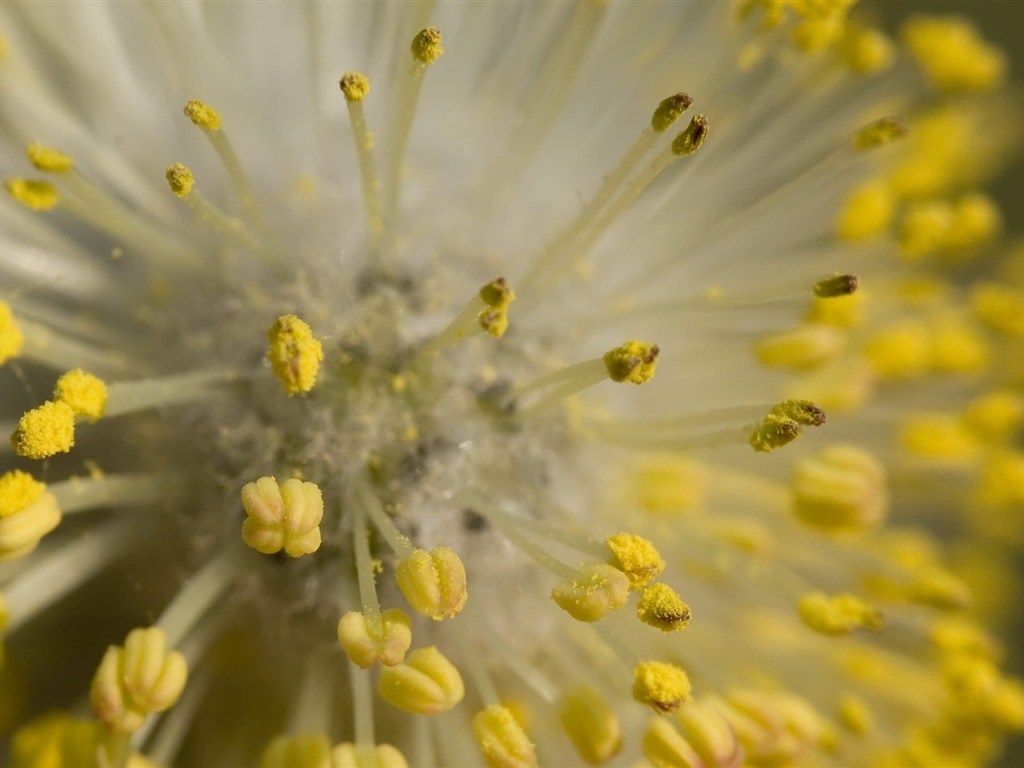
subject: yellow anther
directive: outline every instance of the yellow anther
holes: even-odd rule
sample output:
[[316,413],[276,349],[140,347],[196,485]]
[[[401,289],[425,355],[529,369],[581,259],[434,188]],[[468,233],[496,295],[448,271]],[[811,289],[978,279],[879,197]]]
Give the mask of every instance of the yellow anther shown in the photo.
[[734,729],[746,753],[746,760],[755,765],[788,765],[798,761],[800,757],[818,745],[824,730],[822,718],[808,702],[790,694],[755,691],[739,691],[730,694],[726,702],[715,701],[714,705]]
[[74,158],[54,148],[45,146],[37,142],[33,142],[27,146],[27,155],[30,162],[37,170],[61,174],[69,172],[74,166]]
[[814,284],[813,290],[816,297],[821,298],[830,298],[843,297],[855,293],[857,290],[859,282],[857,276],[852,274],[842,274],[823,279]]
[[896,56],[893,41],[878,29],[848,25],[846,33],[841,40],[839,49],[842,59],[851,70],[860,74],[875,74],[888,69]]
[[414,60],[423,65],[430,65],[444,53],[442,45],[442,36],[440,30],[434,27],[427,27],[416,35],[411,44],[411,50]]
[[489,768],[527,768],[538,765],[535,748],[522,726],[508,709],[501,705],[494,704],[477,713],[473,719],[473,734]]
[[393,666],[401,662],[411,645],[412,636],[410,619],[399,609],[392,608],[382,612],[379,622],[370,622],[362,612],[351,611],[344,614],[337,626],[338,641],[351,661],[362,668],[368,668],[379,662],[386,666]]
[[355,72],[347,72],[342,77],[339,84],[346,100],[350,102],[358,102],[364,100],[370,91],[370,84],[368,79],[365,75]]
[[644,623],[657,628],[664,632],[678,631],[686,627],[690,620],[691,614],[689,607],[672,588],[660,583],[656,583],[645,588],[637,605],[637,616]]
[[692,97],[688,93],[681,92],[663,99],[654,112],[651,119],[651,125],[655,132],[662,133],[674,124],[678,119],[693,103]]
[[589,686],[583,686],[567,690],[559,704],[559,718],[563,728],[569,736],[581,758],[589,765],[599,765],[606,762],[619,753],[622,745],[622,730],[619,718],[599,691]]
[[757,344],[755,350],[758,359],[763,365],[773,367],[783,367],[804,370],[818,367],[835,358],[843,351],[846,339],[845,334],[836,326],[814,323],[805,323],[796,328],[778,333],[760,340]]
[[148,714],[166,711],[177,701],[185,686],[188,674],[187,664],[183,655],[177,652],[167,652],[165,632],[157,626],[145,629],[135,629],[128,634],[124,647],[109,646],[92,680],[90,697],[93,714],[114,731],[131,732],[140,727]]
[[13,470],[0,477],[0,561],[20,558],[34,550],[43,536],[55,529],[61,520],[61,512],[55,497],[46,491],[46,486],[20,470]]
[[989,195],[979,192],[972,192],[961,197],[953,203],[953,222],[944,244],[946,250],[963,251],[977,248],[992,241],[1002,230],[1002,216],[997,204]]
[[886,475],[883,465],[870,454],[857,447],[846,445],[835,445],[827,448],[816,456],[800,460],[795,467],[792,487],[794,515],[803,523],[828,532],[859,532],[878,525],[886,516],[889,502]]
[[449,710],[461,701],[464,695],[464,684],[458,671],[434,646],[413,650],[403,662],[393,667],[382,667],[378,690],[383,699],[399,709],[415,714],[431,715]]
[[80,369],[75,369],[65,373],[58,378],[53,393],[54,400],[65,403],[79,416],[83,416],[94,422],[104,414],[107,400],[107,388],[105,383],[99,378]]
[[689,678],[684,670],[673,664],[655,661],[640,662],[634,670],[633,698],[638,702],[649,705],[657,711],[664,713],[675,711],[684,703],[689,700],[691,688]]
[[172,192],[180,198],[185,198],[191,193],[194,183],[194,178],[192,172],[184,165],[180,163],[175,163],[167,168],[165,176]]
[[931,338],[926,326],[916,321],[902,321],[881,329],[868,338],[864,343],[863,350],[876,375],[883,379],[911,378],[924,374],[929,368],[931,361]]
[[106,764],[106,760],[112,757],[104,747],[105,735],[102,724],[92,720],[76,718],[64,712],[57,711],[48,713],[31,721],[14,732],[10,742],[10,768],[73,768]]
[[28,208],[38,211],[47,211],[56,207],[60,201],[60,194],[55,186],[46,181],[21,178],[9,178],[4,181],[5,188],[15,200]]
[[612,557],[609,562],[628,577],[631,589],[638,589],[645,586],[663,572],[666,564],[651,541],[636,535],[623,532],[605,539]]
[[906,123],[900,117],[889,116],[873,121],[858,131],[853,138],[853,147],[860,151],[868,150],[887,145],[904,137],[908,129]]
[[579,566],[578,575],[573,581],[559,584],[552,588],[551,595],[556,604],[576,619],[583,622],[594,622],[605,618],[610,612],[620,609],[627,603],[630,586],[630,581],[626,574],[611,565],[604,563],[589,563]]
[[274,477],[263,477],[254,482],[247,483],[241,490],[241,500],[247,516],[242,526],[242,537],[246,544],[264,554],[275,554],[283,548],[290,557],[300,557],[318,550],[321,543],[321,533],[319,527],[323,514],[323,501],[320,489],[316,484],[293,478],[286,480],[280,487]]
[[997,332],[1014,337],[1024,336],[1024,290],[1012,286],[994,282],[984,282],[973,285],[970,298],[972,309],[978,319]]
[[16,358],[20,353],[24,343],[24,337],[16,321],[9,305],[4,302],[0,301],[0,366],[9,359]]
[[956,416],[941,414],[912,416],[903,420],[899,430],[900,445],[911,454],[922,458],[946,462],[970,464],[980,456],[982,446],[974,434]]
[[799,614],[805,625],[816,632],[826,635],[836,636],[849,634],[859,627],[878,631],[883,625],[882,616],[877,610],[864,601],[854,595],[843,593],[831,597],[823,593],[818,592],[805,595],[799,602]]
[[886,232],[890,227],[894,219],[898,201],[889,183],[882,179],[871,179],[855,187],[846,198],[837,222],[836,229],[838,236],[843,239],[853,241],[867,239]]
[[441,546],[428,551],[417,549],[399,563],[396,569],[397,583],[410,606],[419,613],[436,621],[453,618],[461,612],[468,598],[467,581],[464,565],[459,555],[449,548]]
[[184,107],[184,114],[196,125],[204,129],[211,131],[218,131],[221,129],[222,121],[221,115],[213,108],[201,101],[197,100],[189,100]]
[[800,425],[791,419],[778,417],[771,414],[762,421],[758,423],[748,438],[748,442],[755,451],[762,452],[768,452],[785,446],[800,436],[802,432]]
[[310,326],[294,314],[279,316],[268,332],[270,346],[267,353],[274,374],[282,383],[290,396],[302,392],[308,392],[313,388],[323,355],[321,344],[313,335]]
[[644,755],[655,768],[704,768],[705,764],[696,752],[674,726],[667,719],[657,718],[651,721],[642,739],[642,747]]
[[638,462],[629,469],[627,496],[628,502],[638,504],[647,511],[656,514],[674,514],[689,511],[698,505],[703,499],[707,480],[701,466],[690,458],[670,455],[658,455]]
[[944,201],[924,201],[911,204],[904,214],[900,227],[899,238],[901,253],[907,260],[916,261],[943,248],[954,225],[954,211],[952,205]]
[[990,660],[996,660],[1000,655],[1000,648],[993,636],[973,620],[959,616],[950,616],[939,619],[930,632],[931,641],[940,652],[949,657],[965,656]]
[[403,754],[394,746],[387,744],[379,744],[374,747],[372,755],[368,757],[365,750],[358,748],[352,743],[348,742],[335,746],[331,752],[331,759],[330,768],[408,768],[408,764]]
[[500,277],[481,287],[478,295],[487,307],[478,313],[479,325],[489,334],[497,338],[503,336],[508,327],[507,308],[517,298],[504,278]]
[[47,401],[43,405],[28,411],[20,418],[17,428],[10,438],[14,452],[19,456],[35,459],[43,459],[57,454],[69,452],[74,443],[75,412],[69,405],[60,401],[55,402]]
[[327,737],[320,733],[305,733],[292,736],[281,735],[274,738],[263,751],[259,763],[259,768],[335,768],[331,759],[331,744]]
[[700,757],[704,766],[715,766],[719,768],[738,766],[743,763],[743,749],[733,729],[718,709],[701,700],[687,704],[675,713],[676,719],[681,724],[688,743]]
[[614,381],[622,383],[627,381],[638,385],[646,382],[654,376],[660,351],[657,345],[636,341],[629,341],[624,344],[607,352],[603,357],[609,377]]
[[671,146],[672,153],[677,156],[687,156],[693,154],[702,146],[706,139],[709,131],[709,123],[704,114],[698,114],[692,118],[687,128],[674,139]]
[[815,297],[805,318],[810,325],[821,324],[832,326],[841,329],[848,329],[863,323],[865,299],[863,291],[859,290],[855,293],[829,298]]
[[932,330],[931,349],[931,368],[942,373],[977,373],[985,371],[991,362],[993,353],[987,337],[970,324],[959,318],[951,318],[936,322]]
[[789,399],[779,403],[771,409],[770,415],[782,418],[788,418],[804,426],[820,426],[826,423],[826,414],[820,407],[811,401],[802,399]]
[[973,599],[970,588],[961,579],[945,569],[937,566],[923,568],[916,572],[913,578],[905,588],[904,597],[911,602],[943,610],[962,610],[971,606]]
[[972,24],[962,17],[942,17],[918,16],[908,20],[903,29],[903,39],[932,83],[943,91],[988,91],[1000,85],[1007,67],[1005,56],[999,49],[986,43]]
[[837,708],[838,720],[845,729],[858,736],[863,736],[874,730],[875,724],[873,714],[865,701],[860,697],[848,694],[841,697]]
[[1024,421],[1024,395],[1012,390],[998,390],[975,398],[969,403],[963,417],[964,425],[984,439],[1000,442],[1008,440],[1019,428]]

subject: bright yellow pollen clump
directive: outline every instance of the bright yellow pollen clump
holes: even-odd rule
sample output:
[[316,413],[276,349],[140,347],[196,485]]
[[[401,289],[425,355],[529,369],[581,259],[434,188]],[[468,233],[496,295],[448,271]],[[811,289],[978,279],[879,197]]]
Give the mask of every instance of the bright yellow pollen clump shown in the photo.
[[657,711],[667,713],[676,710],[689,699],[691,688],[689,678],[684,670],[673,664],[655,661],[640,662],[634,670],[633,698],[638,702],[649,705]]
[[274,374],[282,383],[290,396],[302,392],[308,392],[313,388],[323,355],[321,344],[313,335],[310,326],[296,316],[291,314],[279,316],[268,332],[270,346],[267,353]]
[[165,175],[167,181],[172,192],[180,198],[185,198],[190,194],[194,185],[194,178],[192,173],[189,168],[179,162],[167,167]]
[[504,278],[499,277],[482,287],[479,292],[479,297],[487,307],[478,313],[479,324],[489,335],[499,338],[503,336],[508,326],[507,310],[510,304],[515,300],[516,296]]
[[848,25],[845,34],[840,42],[839,51],[844,62],[853,71],[859,74],[876,74],[888,69],[894,60],[895,52],[893,42],[878,29]]
[[34,550],[43,536],[55,529],[61,520],[61,512],[55,497],[46,491],[46,486],[21,470],[13,470],[0,477],[0,561],[20,558]]
[[219,113],[213,108],[201,101],[197,100],[189,100],[184,107],[184,114],[196,125],[210,131],[218,131],[221,129],[222,119]]
[[474,736],[489,768],[528,768],[538,765],[535,748],[522,726],[505,706],[495,704],[487,707],[475,715],[472,723]]
[[590,563],[580,565],[576,579],[553,586],[551,596],[554,602],[571,616],[580,621],[590,623],[603,619],[611,612],[618,610],[624,606],[628,600],[630,581],[628,576],[613,566],[606,563]]
[[18,178],[9,178],[4,181],[5,187],[12,198],[32,210],[45,211],[55,208],[60,203],[60,195],[56,187],[47,181]]
[[781,402],[773,407],[765,419],[755,425],[748,437],[748,442],[755,451],[768,452],[787,445],[802,434],[802,426],[822,426],[826,420],[826,413],[813,402],[801,399],[794,399]]
[[42,405],[25,413],[20,419],[17,428],[10,438],[14,452],[19,456],[34,459],[43,459],[57,454],[69,452],[74,443],[75,412],[69,405],[61,401],[47,401]]
[[651,541],[639,536],[623,532],[605,539],[611,554],[610,563],[627,576],[631,589],[640,589],[661,574],[666,564]]
[[561,725],[569,736],[581,758],[589,765],[599,765],[609,760],[620,751],[622,744],[622,728],[618,716],[598,690],[588,685],[569,690],[564,694],[559,706],[559,717]]
[[90,698],[93,714],[113,731],[129,733],[140,727],[148,714],[162,712],[174,705],[183,691],[188,675],[187,663],[183,655],[175,651],[167,652],[165,632],[157,626],[145,629],[135,629],[128,634],[124,647],[109,646],[92,680]]
[[340,87],[346,100],[350,102],[359,102],[366,98],[370,91],[370,84],[368,79],[365,75],[355,72],[347,72],[342,77],[339,82]]
[[842,208],[836,226],[837,235],[842,239],[852,241],[862,240],[874,237],[887,231],[894,219],[898,201],[888,182],[883,179],[869,179],[853,189],[848,195]]
[[662,133],[674,124],[683,113],[692,105],[693,99],[689,94],[680,92],[661,101],[652,115],[651,126],[655,132]]
[[611,350],[604,355],[603,359],[607,369],[609,377],[616,382],[630,382],[638,385],[647,382],[654,376],[660,351],[658,345],[635,341],[629,341],[621,346]]
[[972,24],[962,17],[937,17],[920,16],[909,19],[903,30],[903,39],[933,84],[943,91],[989,91],[1001,85],[1007,66],[1005,56],[999,49],[986,43]]
[[398,586],[414,610],[437,621],[454,618],[463,610],[468,598],[467,579],[464,565],[459,555],[449,548],[441,546],[430,550],[416,549],[396,566],[396,575]]
[[419,32],[411,43],[411,50],[414,60],[423,65],[430,65],[444,53],[442,45],[442,36],[440,30],[434,27],[428,27]]
[[24,343],[24,337],[14,317],[9,305],[4,302],[0,301],[0,365],[20,354]]
[[76,415],[84,416],[92,421],[96,421],[104,414],[107,400],[107,388],[105,383],[99,378],[80,369],[75,369],[65,373],[57,380],[53,394],[55,400],[65,403],[72,408]]
[[37,142],[32,142],[27,148],[28,159],[37,170],[61,174],[69,172],[74,166],[74,158],[54,148],[45,146]]
[[399,709],[414,714],[431,715],[450,710],[461,701],[464,695],[464,684],[458,670],[433,646],[413,650],[402,663],[391,667],[382,667],[377,690],[383,699]]
[[290,557],[300,557],[318,550],[321,543],[320,523],[322,519],[324,506],[321,491],[317,485],[294,478],[288,479],[280,487],[274,477],[262,477],[256,481],[248,483],[241,489],[241,500],[248,517],[242,524],[242,537],[246,544],[264,554],[275,554],[283,548]]
[[848,634],[858,628],[881,629],[883,625],[882,616],[878,611],[856,596],[848,594],[840,594],[831,597],[821,592],[806,594],[799,602],[799,614],[805,625],[816,632],[827,635],[835,636]]
[[691,614],[689,607],[674,590],[664,584],[656,583],[645,588],[637,605],[637,616],[644,623],[657,628],[664,632],[671,632],[678,631],[686,627],[690,620]]

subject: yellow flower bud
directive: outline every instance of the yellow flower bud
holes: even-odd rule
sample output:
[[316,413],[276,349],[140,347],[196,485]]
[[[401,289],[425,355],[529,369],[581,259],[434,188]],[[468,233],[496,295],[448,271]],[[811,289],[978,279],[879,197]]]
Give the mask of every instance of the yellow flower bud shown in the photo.
[[397,566],[396,573],[398,586],[414,610],[437,621],[453,618],[462,611],[468,596],[466,574],[462,561],[454,551],[446,547],[437,547],[429,552],[417,548]]
[[464,684],[458,671],[434,646],[413,650],[403,662],[395,666],[382,668],[378,688],[381,697],[395,707],[414,714],[432,715],[449,710],[461,701],[464,695]]
[[594,687],[582,686],[567,692],[561,700],[559,708],[559,717],[563,728],[569,736],[581,757],[588,765],[600,765],[619,753],[622,745],[622,730],[619,718],[601,694]]
[[520,724],[506,707],[499,705],[491,705],[474,715],[473,730],[475,738],[487,763],[490,768],[527,768],[537,765],[537,758],[534,746]]
[[399,609],[388,609],[381,614],[378,633],[362,612],[347,612],[339,622],[337,630],[339,642],[351,661],[362,668],[368,668],[379,661],[386,666],[394,666],[402,661],[411,644],[411,627],[409,618]]
[[614,566],[604,563],[591,563],[580,566],[578,576],[574,581],[559,584],[552,588],[551,595],[556,604],[577,620],[585,622],[595,622],[624,606],[628,600],[629,586],[629,578]]

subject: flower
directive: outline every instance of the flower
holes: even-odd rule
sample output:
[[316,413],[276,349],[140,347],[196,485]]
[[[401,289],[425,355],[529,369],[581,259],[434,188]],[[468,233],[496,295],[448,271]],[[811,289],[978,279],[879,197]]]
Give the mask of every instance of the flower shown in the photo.
[[1016,434],[1024,415],[1019,366],[1024,284],[1021,256],[1000,241],[1001,213],[982,188],[1011,150],[1017,124],[1001,54],[965,19],[917,17],[897,44],[851,10],[852,0],[748,0],[735,4],[30,4],[0,7],[4,182],[0,358],[10,439],[0,486],[0,584],[7,651],[0,712],[13,765],[212,765],[319,766],[653,764],[657,766],[977,764],[993,758],[1006,734],[1024,728],[1024,686],[1003,671],[995,630],[1015,578],[1001,566],[1021,543],[1024,469]]

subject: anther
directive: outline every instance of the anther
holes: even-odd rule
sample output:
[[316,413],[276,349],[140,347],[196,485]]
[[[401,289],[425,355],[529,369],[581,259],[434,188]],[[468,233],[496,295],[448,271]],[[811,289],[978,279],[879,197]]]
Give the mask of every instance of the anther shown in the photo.
[[45,484],[37,481],[28,474],[17,469],[0,476],[0,561],[20,558],[32,552],[44,536],[56,528],[61,519],[61,511],[56,497],[47,491]]
[[618,716],[598,690],[589,686],[581,686],[569,690],[563,696],[559,704],[559,720],[564,730],[569,736],[581,758],[590,765],[600,765],[618,754],[622,746],[622,728]]
[[855,149],[862,151],[884,146],[904,137],[908,130],[906,122],[902,118],[890,116],[879,119],[865,126],[856,133],[853,139],[853,145]]
[[687,626],[691,617],[690,608],[673,589],[664,584],[656,583],[645,588],[637,605],[637,616],[644,623],[659,629],[663,632],[672,632],[681,630]]
[[680,92],[662,100],[652,115],[651,126],[656,133],[662,133],[672,126],[678,119],[693,103],[693,99],[688,93]]
[[222,119],[220,114],[213,108],[201,101],[193,99],[188,101],[183,110],[185,115],[196,125],[208,131],[220,131],[222,124]]
[[399,609],[391,608],[380,613],[379,632],[375,628],[362,612],[349,611],[338,622],[337,635],[340,644],[351,661],[363,669],[368,668],[379,662],[385,666],[394,666],[401,663],[411,645],[412,637],[410,619]]
[[171,190],[178,198],[186,198],[192,191],[194,183],[194,178],[192,172],[184,165],[180,163],[175,163],[166,169],[165,176]]
[[425,66],[431,64],[445,52],[442,46],[442,36],[440,30],[434,27],[427,27],[417,34],[411,44],[410,49],[415,60]]
[[677,156],[684,157],[692,154],[700,148],[706,139],[709,131],[709,125],[706,117],[701,113],[692,118],[686,130],[679,134],[672,143],[672,153]]
[[309,325],[295,315],[281,315],[268,331],[269,348],[266,352],[274,374],[282,383],[290,396],[302,392],[308,392],[313,388],[323,355],[321,343],[315,338]]
[[831,298],[853,294],[858,288],[858,279],[856,275],[850,274],[838,275],[818,281],[814,286],[814,295],[820,298]]
[[627,603],[630,584],[628,576],[613,566],[606,563],[587,563],[579,567],[577,576],[572,580],[554,586],[551,591],[551,596],[555,603],[577,620],[590,623],[603,619],[610,613],[623,607]]
[[367,749],[349,742],[336,745],[331,752],[331,768],[409,768],[408,763],[403,754],[395,747],[389,744],[379,744],[373,747],[371,755],[367,755]]
[[43,459],[61,453],[67,453],[74,445],[75,412],[68,404],[61,401],[48,401],[36,408],[28,411],[20,418],[17,428],[10,438],[14,452],[19,456],[34,459]]
[[834,636],[849,634],[858,628],[877,630],[881,629],[883,625],[882,615],[874,608],[856,596],[849,594],[839,594],[831,597],[823,593],[815,592],[806,595],[799,600],[799,612],[802,622],[817,633]]
[[621,383],[626,381],[636,384],[644,384],[654,376],[660,351],[659,346],[633,340],[607,352],[603,358],[607,371],[608,377],[613,381]]
[[676,710],[684,703],[689,700],[691,688],[689,678],[684,670],[673,664],[655,661],[640,662],[634,670],[633,698],[637,701],[650,706],[659,712],[668,713]]
[[45,146],[37,142],[33,142],[27,146],[27,155],[30,162],[37,170],[60,174],[69,173],[74,167],[74,158],[54,148]]
[[21,178],[9,178],[4,181],[5,187],[11,197],[29,209],[39,211],[47,211],[56,207],[60,202],[60,194],[54,185],[46,181]]
[[293,478],[286,480],[280,487],[274,477],[262,477],[256,481],[248,483],[241,489],[241,500],[248,517],[242,524],[242,537],[246,544],[264,554],[275,554],[283,548],[290,557],[298,557],[318,551],[321,543],[320,523],[323,515],[323,501],[320,489],[316,484]]
[[399,563],[396,569],[398,586],[414,610],[437,621],[454,618],[461,612],[468,598],[466,573],[461,559],[452,549],[441,546],[428,551],[417,549]]
[[663,572],[666,564],[652,543],[648,540],[636,535],[623,532],[605,539],[612,556],[610,563],[621,571],[628,577],[631,589],[641,589]]
[[24,336],[16,320],[10,307],[7,303],[0,301],[0,365],[11,359],[18,357],[24,345]]
[[83,416],[93,422],[97,421],[105,412],[107,400],[107,386],[101,379],[80,369],[75,369],[62,374],[56,382],[53,394],[54,400],[68,404],[77,416]]
[[327,737],[321,733],[303,733],[294,735],[281,735],[274,738],[266,747],[260,757],[259,768],[320,768],[335,767],[331,760],[331,745]]
[[888,494],[884,467],[871,455],[854,446],[836,445],[826,449],[816,456],[800,460],[795,467],[792,487],[794,515],[803,523],[830,532],[863,531],[879,524],[886,515],[888,507]]
[[490,768],[529,768],[538,764],[535,748],[522,726],[507,707],[497,704],[491,704],[474,716],[472,724],[474,736],[487,763]]
[[461,701],[464,695],[464,685],[458,670],[433,646],[415,650],[408,654],[403,662],[395,666],[382,668],[379,681],[378,690],[383,699],[399,709],[413,714],[432,715],[449,710]]

